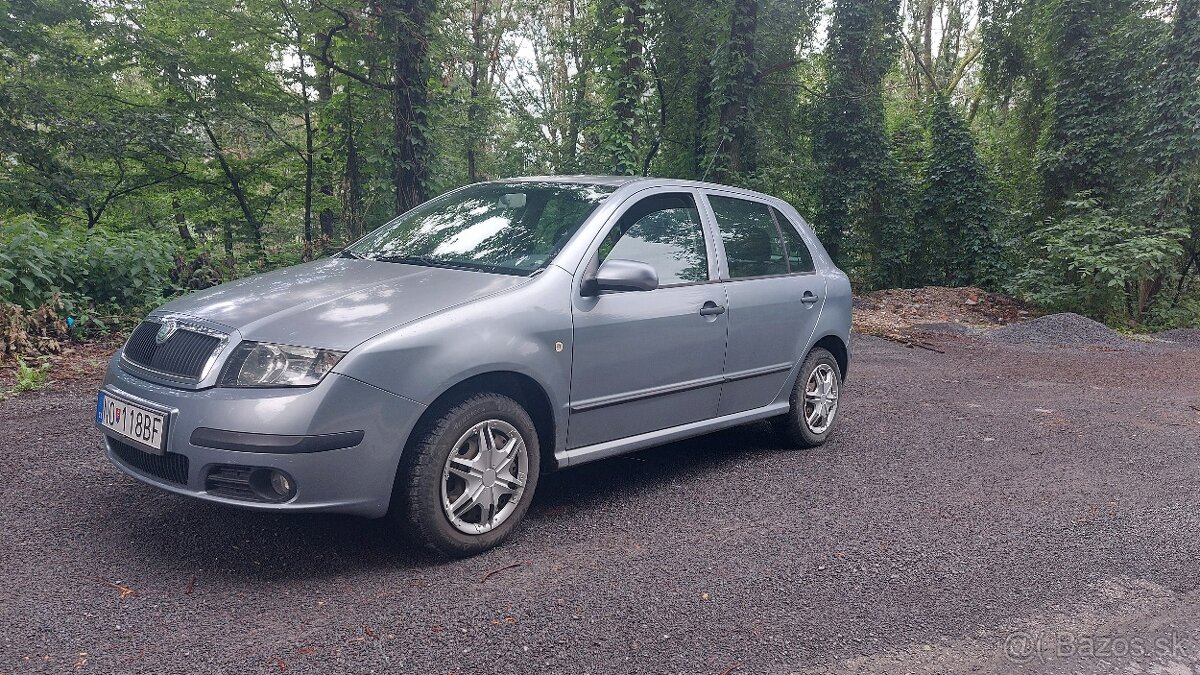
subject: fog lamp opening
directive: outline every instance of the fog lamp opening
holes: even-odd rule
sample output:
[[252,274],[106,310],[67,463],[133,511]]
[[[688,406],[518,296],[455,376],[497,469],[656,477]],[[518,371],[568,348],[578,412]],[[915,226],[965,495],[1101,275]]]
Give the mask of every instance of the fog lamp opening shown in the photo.
[[250,476],[250,486],[261,499],[274,502],[282,502],[290,500],[296,494],[296,485],[294,479],[286,473],[278,469],[258,468],[253,471]]

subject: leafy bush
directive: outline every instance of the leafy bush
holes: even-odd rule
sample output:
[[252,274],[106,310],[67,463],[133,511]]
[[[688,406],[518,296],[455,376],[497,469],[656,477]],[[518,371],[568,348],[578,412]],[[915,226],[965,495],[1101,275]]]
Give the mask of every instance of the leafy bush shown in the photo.
[[1029,261],[1029,267],[1016,278],[1017,289],[1025,298],[1051,311],[1073,311],[1106,321],[1127,321],[1135,318],[1138,289],[1142,282],[1170,269],[1180,256],[1183,233],[1172,230],[1148,230],[1124,216],[1105,209],[1097,199],[1085,195],[1066,202],[1064,216],[1047,220],[1038,235],[1037,246],[1043,257]]
[[202,249],[191,253],[190,257],[181,251],[174,255],[172,268],[169,273],[170,278],[177,290],[184,291],[198,290],[215,286],[234,277],[238,271],[212,251]]
[[48,303],[34,310],[27,310],[15,304],[0,302],[0,357],[9,354],[36,355],[59,352],[61,348],[60,340],[66,338],[70,332],[68,326],[59,313],[63,304],[55,297]]
[[154,231],[120,232],[97,227],[90,230],[80,227],[54,229],[30,216],[20,216],[10,222],[0,223],[0,301],[8,301],[29,309],[39,308],[60,296],[69,314],[92,304],[128,308],[146,304],[169,292],[172,286],[168,273],[172,265],[173,247],[165,237]]

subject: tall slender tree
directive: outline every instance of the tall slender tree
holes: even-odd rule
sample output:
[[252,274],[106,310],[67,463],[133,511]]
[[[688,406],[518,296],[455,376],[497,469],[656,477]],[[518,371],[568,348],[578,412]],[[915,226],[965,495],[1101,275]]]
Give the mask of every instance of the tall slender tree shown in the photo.
[[612,170],[619,175],[636,175],[642,173],[641,151],[641,129],[642,103],[647,87],[646,61],[647,17],[646,0],[621,0],[616,9],[619,19],[619,31],[616,37],[615,61],[610,68],[613,96],[611,129],[607,135],[606,144],[612,157]]
[[894,54],[893,41],[897,20],[898,4],[892,0],[834,0],[826,56],[826,91],[818,116],[813,153],[823,173],[817,222],[827,249],[837,262],[868,271],[870,284],[881,287],[898,276],[904,260],[897,250],[904,244],[904,236],[897,236],[900,215],[890,211],[889,195],[895,180],[895,166],[888,152],[882,92],[883,78],[891,66]]

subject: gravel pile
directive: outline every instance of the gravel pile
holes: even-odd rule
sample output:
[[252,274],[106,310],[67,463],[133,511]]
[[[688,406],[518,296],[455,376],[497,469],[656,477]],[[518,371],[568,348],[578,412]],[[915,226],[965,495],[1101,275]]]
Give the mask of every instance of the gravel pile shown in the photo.
[[1200,329],[1174,329],[1153,334],[1153,337],[1158,340],[1175,343],[1190,344],[1200,344]]
[[1004,344],[1069,345],[1128,347],[1134,344],[1112,329],[1099,322],[1074,313],[1059,313],[1045,316],[1007,326],[990,332],[988,337],[994,341]]

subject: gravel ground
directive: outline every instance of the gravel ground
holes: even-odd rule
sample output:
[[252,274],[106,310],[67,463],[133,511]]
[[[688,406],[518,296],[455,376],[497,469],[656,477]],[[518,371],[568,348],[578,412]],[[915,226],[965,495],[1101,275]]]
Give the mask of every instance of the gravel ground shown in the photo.
[[1172,342],[1200,345],[1200,329],[1190,328],[1167,330],[1152,336],[1157,339]]
[[749,426],[552,475],[541,484],[526,524],[506,546],[470,560],[437,564],[406,554],[381,523],[329,516],[280,517],[236,511],[164,494],[123,477],[100,456],[90,424],[94,391],[83,383],[0,402],[8,432],[0,450],[0,672],[419,673],[758,673],[1139,672],[1200,673],[1200,514],[1200,389],[1200,349],[1184,345],[1152,345],[1121,351],[1019,347],[948,334],[937,352],[859,337],[836,438],[814,452],[783,448],[764,425]]

